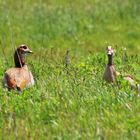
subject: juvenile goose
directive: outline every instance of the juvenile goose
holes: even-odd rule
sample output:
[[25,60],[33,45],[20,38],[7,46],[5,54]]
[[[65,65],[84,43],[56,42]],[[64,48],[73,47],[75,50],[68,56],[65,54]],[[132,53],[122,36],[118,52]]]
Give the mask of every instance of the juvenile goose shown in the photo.
[[24,44],[20,45],[15,51],[14,56],[15,67],[9,69],[5,72],[3,80],[3,86],[9,90],[13,89],[14,90],[18,90],[20,91],[27,87],[31,86],[29,85],[34,85],[34,81],[31,71],[30,72],[25,62],[25,55],[28,53],[32,53],[32,51],[25,45]]
[[137,85],[135,81],[132,76],[128,74],[122,75],[118,72],[116,71],[112,62],[113,56],[113,50],[111,46],[108,46],[107,49],[108,63],[105,69],[105,71],[103,75],[103,79],[108,82],[114,82],[116,80],[117,76],[121,75],[123,78],[125,80],[129,83],[131,88],[135,88],[136,90],[137,86]]

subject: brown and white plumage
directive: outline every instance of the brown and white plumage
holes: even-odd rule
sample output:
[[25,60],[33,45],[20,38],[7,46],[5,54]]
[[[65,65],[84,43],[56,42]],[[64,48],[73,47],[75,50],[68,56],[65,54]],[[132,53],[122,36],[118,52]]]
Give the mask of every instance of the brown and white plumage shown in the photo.
[[23,44],[24,45],[20,45],[15,51],[14,56],[15,67],[11,68],[10,68],[5,72],[3,80],[3,86],[7,88],[9,89],[7,90],[12,90],[10,89],[16,90],[20,90],[20,91],[27,87],[32,86],[30,85],[34,85],[34,80],[33,76],[31,72],[28,68],[25,62],[25,55],[28,53],[32,53],[32,51],[27,47],[29,46],[27,46]]
[[125,74],[123,75],[116,71],[112,61],[113,61],[113,50],[111,46],[108,46],[107,49],[108,63],[105,69],[103,76],[103,78],[105,81],[110,83],[115,81],[117,77],[117,76],[121,75],[123,78],[125,80],[129,83],[132,88],[136,87],[136,83],[132,76],[128,74]]
[[117,73],[114,66],[112,62],[113,56],[113,50],[110,45],[109,47],[108,45],[107,49],[108,63],[106,67],[103,75],[103,79],[108,82],[114,82],[116,78],[117,74]]

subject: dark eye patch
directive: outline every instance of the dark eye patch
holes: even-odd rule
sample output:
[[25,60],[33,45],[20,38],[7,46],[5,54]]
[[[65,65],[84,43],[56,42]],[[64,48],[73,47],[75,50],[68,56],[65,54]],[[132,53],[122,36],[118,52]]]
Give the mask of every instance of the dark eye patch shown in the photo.
[[27,47],[26,46],[22,46],[23,49],[27,49]]

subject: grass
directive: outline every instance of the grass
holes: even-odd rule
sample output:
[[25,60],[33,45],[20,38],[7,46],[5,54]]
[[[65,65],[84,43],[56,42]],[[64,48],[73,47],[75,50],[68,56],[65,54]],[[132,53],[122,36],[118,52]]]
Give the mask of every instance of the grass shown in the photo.
[[[50,0],[46,1],[28,0],[24,2],[7,0],[5,1],[0,0],[0,46],[1,50],[0,55],[0,77],[1,81],[5,70],[13,65],[13,52],[15,47],[19,44],[26,43],[35,53],[26,58],[36,82],[35,86],[20,93],[14,91],[8,92],[3,91],[2,86],[0,86],[0,138],[3,139],[140,139],[140,130],[139,113],[140,103],[139,93],[131,89],[120,77],[119,82],[119,86],[105,84],[102,80],[102,76],[106,63],[105,46],[112,45],[116,51],[114,57],[114,61],[117,71],[129,73],[135,76],[139,83],[140,78],[139,73],[140,69],[139,65],[140,59],[138,55],[139,49],[140,23],[139,8],[140,4],[138,0],[128,0],[122,1],[118,0],[114,1],[110,0],[107,1],[103,0],[77,0],[73,1],[69,0]],[[70,63],[69,67],[65,69],[64,61],[64,57],[67,49],[71,50],[69,55]],[[126,52],[122,50],[126,47]]]

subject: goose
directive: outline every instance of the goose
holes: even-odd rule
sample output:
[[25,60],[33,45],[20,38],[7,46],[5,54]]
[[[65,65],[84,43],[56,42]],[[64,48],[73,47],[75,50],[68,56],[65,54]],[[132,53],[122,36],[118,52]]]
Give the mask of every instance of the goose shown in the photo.
[[14,57],[15,67],[11,68],[10,68],[5,72],[3,80],[3,87],[8,89],[9,90],[16,90],[21,91],[26,88],[30,86],[34,85],[34,80],[33,76],[31,72],[28,68],[27,64],[25,62],[25,55],[29,53],[33,53],[32,52],[27,45],[23,44],[21,45],[15,50]]
[[134,79],[133,80],[133,76],[129,74],[125,74],[123,75],[119,73],[119,72],[115,70],[115,68],[113,64],[113,52],[114,52],[112,48],[112,46],[108,46],[106,50],[107,50],[108,62],[107,66],[106,67],[103,75],[103,79],[107,82],[112,83],[110,82],[115,82],[117,77],[120,76],[122,76],[124,80],[128,82],[131,88],[135,88],[136,90],[137,86],[137,85]]
[[107,50],[108,62],[108,63],[106,67],[103,75],[103,79],[108,82],[114,82],[116,78],[117,75],[119,75],[118,71],[117,73],[116,71],[112,61],[113,57],[113,50],[111,46],[108,46],[106,50]]

